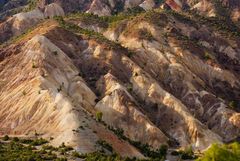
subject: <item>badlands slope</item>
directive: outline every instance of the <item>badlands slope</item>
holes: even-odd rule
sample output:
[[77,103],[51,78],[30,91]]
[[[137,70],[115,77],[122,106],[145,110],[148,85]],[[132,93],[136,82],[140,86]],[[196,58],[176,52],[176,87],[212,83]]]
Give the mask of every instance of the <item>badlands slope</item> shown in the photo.
[[[173,11],[158,8],[154,10],[147,11],[136,9],[113,16],[103,17],[95,10],[100,16],[86,13],[69,14],[73,1],[69,1],[64,9],[60,1],[53,3],[42,1],[41,7],[28,12],[19,13],[8,18],[0,24],[0,40],[2,44],[0,50],[0,135],[8,135],[26,137],[32,137],[37,133],[44,138],[54,138],[51,142],[56,147],[64,142],[82,153],[94,152],[100,148],[95,144],[99,140],[103,140],[112,145],[115,152],[123,156],[144,158],[143,152],[128,140],[148,144],[155,150],[166,144],[171,148],[186,148],[190,146],[196,151],[201,151],[207,148],[213,143],[226,143],[240,139],[240,31],[235,23],[221,23],[222,20],[211,19],[194,14],[178,13]],[[150,1],[140,1],[133,4],[128,1],[130,5],[150,4]],[[116,130],[121,131],[127,139],[122,139],[116,134]],[[99,114],[103,114],[100,123],[96,118]],[[90,6],[96,3],[101,1],[94,1]],[[80,2],[87,6],[87,2]]]

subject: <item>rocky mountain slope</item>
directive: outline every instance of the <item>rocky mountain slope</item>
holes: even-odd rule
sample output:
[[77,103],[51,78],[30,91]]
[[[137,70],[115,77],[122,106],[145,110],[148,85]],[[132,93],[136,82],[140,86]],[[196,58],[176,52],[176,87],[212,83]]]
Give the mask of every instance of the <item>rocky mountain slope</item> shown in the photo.
[[210,17],[226,17],[229,19],[230,16],[233,21],[239,21],[240,17],[240,2],[237,0],[167,0],[166,3],[170,8],[179,11],[188,11],[190,10],[194,12],[198,12],[198,14],[199,14]]
[[[159,155],[159,149],[166,145],[171,149],[187,148],[191,147],[194,151],[203,151],[213,143],[227,143],[240,139],[240,32],[237,21],[223,18],[216,14],[216,18],[212,18],[207,15],[191,11],[199,3],[188,1],[164,1],[145,0],[127,1],[87,0],[83,1],[59,0],[43,0],[38,2],[12,1],[2,1],[1,5],[2,21],[0,25],[0,40],[2,44],[0,48],[0,136],[8,135],[26,137],[40,136],[47,139],[51,138],[51,144],[57,146],[63,143],[73,146],[79,153],[90,153],[101,149],[97,142],[102,139],[112,146],[114,152],[124,157],[131,157],[144,158]],[[238,1],[222,1],[222,7],[233,8],[238,8]],[[6,11],[20,9],[20,13],[12,14]],[[15,5],[10,9],[6,9],[10,4]]]

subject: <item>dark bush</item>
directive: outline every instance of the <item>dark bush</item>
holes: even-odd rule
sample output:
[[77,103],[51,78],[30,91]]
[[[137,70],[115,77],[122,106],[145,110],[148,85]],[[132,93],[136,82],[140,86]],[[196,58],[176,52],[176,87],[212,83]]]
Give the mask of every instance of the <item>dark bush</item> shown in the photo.
[[97,144],[101,146],[110,152],[113,152],[113,149],[111,145],[105,141],[103,140],[99,140],[98,139]]
[[1,139],[4,141],[8,141],[10,139],[8,135],[6,135]]

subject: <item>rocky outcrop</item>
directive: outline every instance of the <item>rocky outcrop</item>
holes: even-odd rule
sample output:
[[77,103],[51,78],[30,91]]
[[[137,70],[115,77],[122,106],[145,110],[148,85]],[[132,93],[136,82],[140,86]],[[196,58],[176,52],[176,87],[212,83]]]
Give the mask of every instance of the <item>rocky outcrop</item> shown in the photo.
[[51,18],[55,16],[64,16],[64,12],[63,10],[58,4],[52,3],[52,4],[45,6],[44,10],[42,10],[38,8],[28,12],[24,12],[20,13],[14,15],[4,22],[0,24],[0,43],[2,43],[5,41],[9,40],[11,37],[18,36],[34,26],[46,18]]
[[103,121],[109,125],[120,129],[124,129],[124,134],[132,140],[139,141],[145,144],[149,144],[156,149],[160,148],[160,145],[167,144],[167,137],[141,112],[141,108],[136,105],[137,101],[128,93],[126,88],[119,83],[115,77],[110,74],[107,74],[98,81],[97,86],[99,92],[103,94],[101,101],[96,104],[95,108],[103,113]]
[[63,8],[66,13],[80,11],[87,11],[87,12],[96,14],[102,16],[107,16],[129,9],[127,8],[132,8],[137,6],[141,7],[146,10],[152,9],[158,5],[155,0],[130,0],[132,1],[126,0],[83,0],[85,1],[79,0],[53,0],[45,1],[47,0],[42,0],[39,2],[39,6],[43,7],[43,6],[54,2],[58,4]]
[[172,9],[177,11],[192,10],[197,12],[202,15],[209,17],[227,17],[225,18],[231,17],[232,20],[236,22],[239,21],[240,13],[240,4],[238,0],[213,0],[215,1],[203,0],[166,0],[166,2],[165,3]]

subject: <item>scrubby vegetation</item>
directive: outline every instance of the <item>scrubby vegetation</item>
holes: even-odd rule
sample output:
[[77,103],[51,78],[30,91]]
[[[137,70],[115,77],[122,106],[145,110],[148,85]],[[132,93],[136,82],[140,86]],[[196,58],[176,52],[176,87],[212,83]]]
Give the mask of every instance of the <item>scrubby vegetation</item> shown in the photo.
[[3,141],[4,142],[0,142],[0,161],[16,161],[14,160],[21,161],[36,161],[53,160],[57,159],[57,158],[56,154],[52,154],[45,152],[47,151],[37,150],[38,149],[34,146],[37,144],[37,145],[41,145],[47,143],[47,141],[43,139],[37,139],[33,140],[27,139],[20,139],[16,137],[12,138],[10,138],[7,136],[6,136],[2,139]]
[[166,1],[162,0],[155,0],[153,1],[157,4],[160,4]]
[[61,155],[66,155],[67,153],[68,152],[73,150],[73,148],[68,146],[64,147],[59,147],[59,149],[57,150],[59,150]]
[[130,158],[128,157],[124,158],[115,153],[111,155],[107,155],[103,153],[99,152],[95,152],[91,153],[82,155],[79,155],[78,158],[81,158],[85,160],[86,161],[162,161],[158,159],[140,159],[134,158],[136,157]]
[[198,158],[197,157],[194,153],[191,147],[189,147],[183,150],[175,151],[174,150],[171,154],[171,155],[178,156],[183,160],[190,160]]
[[124,131],[122,129],[114,128],[110,126],[108,126],[108,130],[109,129],[115,133],[119,138],[127,141],[132,145],[134,146],[145,156],[153,159],[160,160],[165,158],[167,153],[168,147],[167,145],[161,145],[159,149],[157,150],[152,150],[152,148],[147,144],[142,144],[142,143],[138,141],[134,141],[128,138],[124,135]]
[[96,111],[96,120],[99,122],[103,121],[102,120],[103,113],[98,111],[97,113]]
[[109,152],[113,152],[113,149],[111,145],[104,140],[98,140],[96,143],[103,148],[109,151]]
[[209,53],[207,52],[205,52],[204,55],[204,59],[207,60],[211,59],[211,57]]
[[[118,23],[124,20],[130,19],[136,16],[141,13],[146,12],[140,7],[133,7],[135,8],[128,9],[125,11],[120,13],[112,15],[113,16],[100,16],[90,13],[77,12],[72,14],[67,15],[66,17],[68,21],[74,20],[76,19],[82,22],[86,25],[96,25],[100,27],[105,28],[117,26]],[[119,6],[118,4],[117,6]]]
[[229,103],[229,107],[232,109],[236,109],[238,105],[237,106],[237,101],[230,101]]
[[27,12],[32,10],[36,8],[38,3],[38,0],[28,0],[27,4],[28,2],[28,4],[26,8],[25,7],[24,12]]
[[[81,158],[87,161],[145,161],[159,161],[163,159],[166,154],[167,146],[162,146],[158,152],[158,156],[154,156],[148,159],[144,159],[130,158],[121,157],[121,156],[115,153],[111,145],[105,141],[101,140],[97,141],[97,144],[112,153],[107,155],[104,150],[98,151],[91,153],[85,154],[81,154],[76,151],[73,151],[73,147],[67,146],[63,143],[58,147],[54,147],[48,144],[47,140],[40,138],[32,139],[16,138],[18,137],[11,138],[6,135],[1,139],[0,144],[0,161],[44,161],[48,160],[55,161],[66,161],[69,159],[77,158]],[[143,146],[136,142],[130,141],[138,147],[142,147],[145,152],[151,151],[148,145]],[[118,136],[124,139],[127,139],[123,134],[122,130],[116,129],[116,133],[118,133]],[[157,154],[156,152],[147,154],[152,155]],[[145,146],[145,151],[143,148]]]
[[0,161],[44,161],[48,160],[53,161],[67,161],[67,158],[70,158],[77,155],[72,153],[74,153],[73,148],[69,146],[65,146],[64,142],[61,146],[57,147],[54,147],[48,144],[48,141],[42,138],[38,138],[32,139],[13,137],[13,139],[6,135],[1,139],[0,144]]
[[4,141],[6,141],[10,139],[8,135],[6,135],[1,139]]
[[230,14],[231,14],[229,9],[223,6],[221,0],[213,0],[214,8],[215,6],[218,16],[220,16],[224,18],[228,16],[230,16]]
[[98,25],[99,27],[106,28],[108,27],[108,23],[107,22],[104,18],[105,17],[101,17],[97,15],[91,13],[87,13],[78,12],[71,14],[70,14],[65,17],[69,20],[67,21],[69,21],[77,19],[78,20],[86,24],[87,25]]
[[213,144],[208,150],[204,152],[203,156],[196,160],[199,161],[239,161],[240,159],[240,144],[236,142],[233,143],[225,145],[215,144]]
[[55,19],[56,20],[59,22],[60,26],[67,30],[71,32],[85,36],[87,36],[89,38],[93,39],[99,43],[100,43],[104,46],[109,49],[115,49],[124,50],[124,48],[119,44],[115,42],[111,41],[106,38],[100,33],[92,31],[93,30],[84,29],[75,24],[66,22],[62,17],[56,16]]

